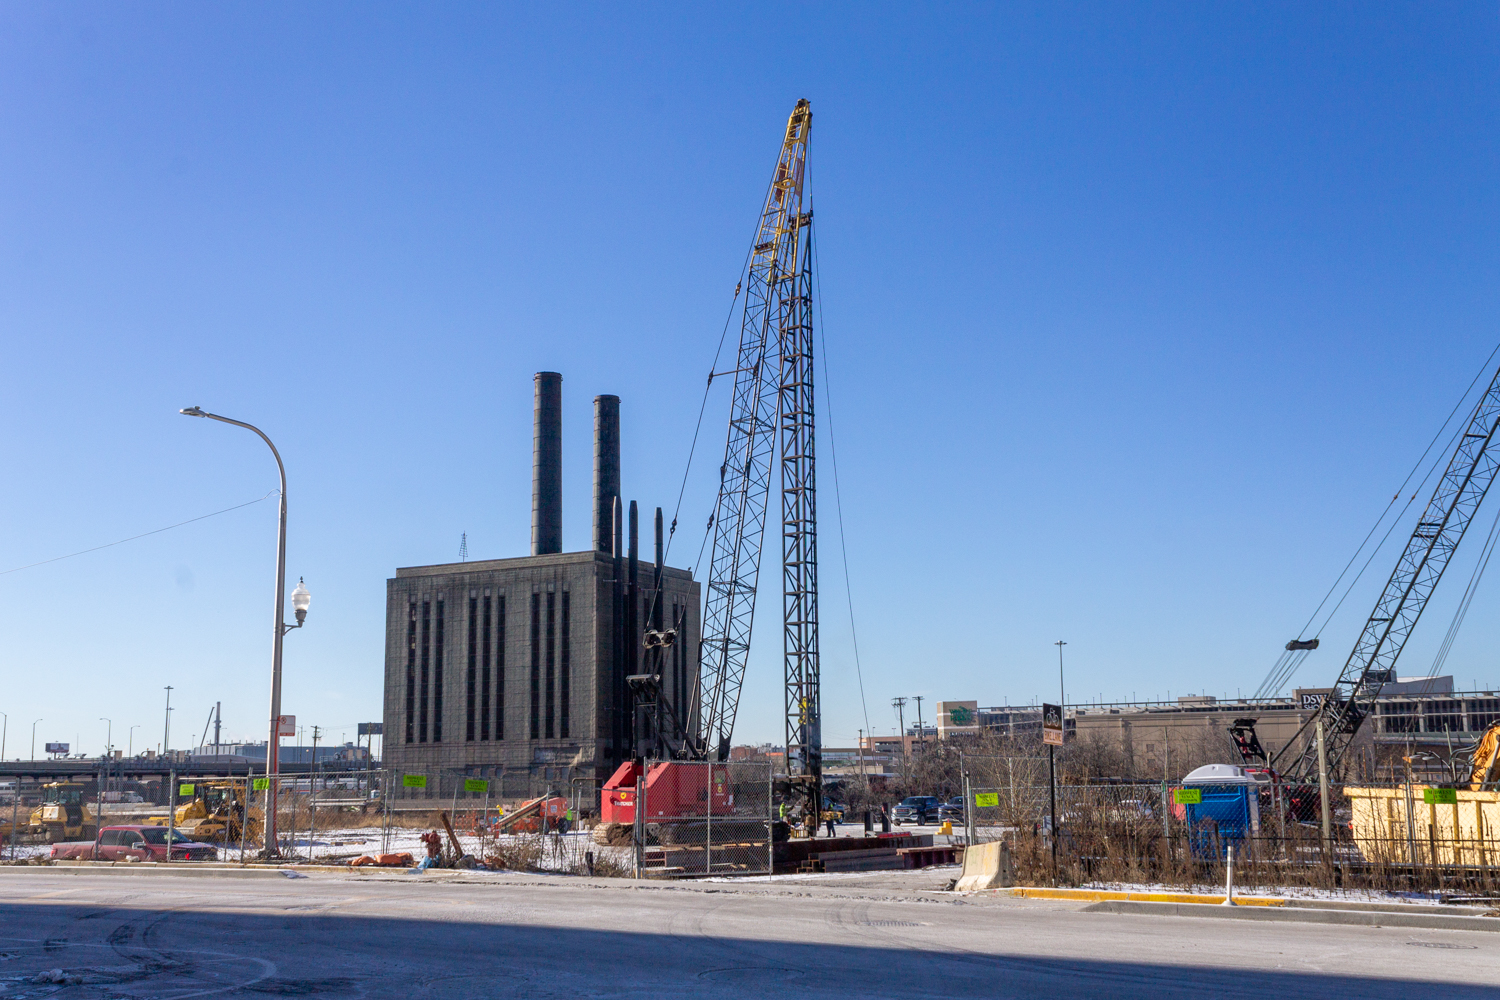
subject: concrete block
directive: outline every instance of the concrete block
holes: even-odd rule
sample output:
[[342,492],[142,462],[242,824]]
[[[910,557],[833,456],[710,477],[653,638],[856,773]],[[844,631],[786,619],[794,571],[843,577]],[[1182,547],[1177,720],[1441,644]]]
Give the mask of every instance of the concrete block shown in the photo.
[[1013,886],[1014,874],[1008,847],[1002,840],[969,846],[965,849],[962,873],[955,887],[957,891],[970,891]]

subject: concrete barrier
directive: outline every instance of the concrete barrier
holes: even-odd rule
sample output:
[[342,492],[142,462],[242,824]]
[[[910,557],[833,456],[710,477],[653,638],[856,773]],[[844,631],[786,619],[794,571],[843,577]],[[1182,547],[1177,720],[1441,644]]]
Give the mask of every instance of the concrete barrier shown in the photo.
[[1013,886],[1014,874],[1008,847],[1002,840],[965,847],[962,873],[955,886],[956,891],[971,891]]

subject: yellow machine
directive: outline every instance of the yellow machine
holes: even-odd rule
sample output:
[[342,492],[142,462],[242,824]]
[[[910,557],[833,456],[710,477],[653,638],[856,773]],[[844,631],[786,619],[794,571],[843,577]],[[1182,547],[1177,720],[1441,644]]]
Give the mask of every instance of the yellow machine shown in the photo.
[[[244,782],[220,780],[208,781],[193,781],[194,793],[190,800],[178,806],[173,823],[177,831],[195,841],[203,843],[237,843],[243,838],[255,842],[261,835],[262,810],[252,807],[247,818],[244,800]],[[154,817],[146,822],[150,825],[168,826],[166,817]]]
[[1470,790],[1481,791],[1487,783],[1491,783],[1500,778],[1497,773],[1497,762],[1500,762],[1500,722],[1491,725],[1482,736],[1471,757]]
[[27,831],[34,835],[44,835],[48,843],[55,843],[70,840],[92,840],[98,835],[96,819],[84,800],[86,785],[80,782],[62,781],[43,785],[43,802],[32,811]]

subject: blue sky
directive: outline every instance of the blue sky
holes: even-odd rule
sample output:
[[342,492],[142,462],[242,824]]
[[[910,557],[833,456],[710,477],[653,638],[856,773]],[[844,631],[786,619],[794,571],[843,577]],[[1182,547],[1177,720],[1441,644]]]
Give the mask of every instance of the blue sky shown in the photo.
[[[464,531],[472,558],[524,555],[528,542],[531,373],[565,373],[565,548],[588,545],[590,399],[606,391],[623,397],[625,493],[672,511],[706,376],[788,112],[804,96],[814,107],[809,186],[817,210],[829,383],[821,418],[825,742],[849,746],[860,728],[893,729],[892,696],[1024,702],[1056,693],[1056,639],[1067,639],[1069,700],[1251,691],[1311,611],[1500,338],[1497,328],[1497,17],[1492,5],[1266,4],[702,5],[201,5],[81,3],[0,8],[0,462],[0,571],[97,545],[263,496],[276,487],[274,464],[251,434],[177,415],[192,403],[259,424],[279,443],[290,473],[289,585],[304,575],[315,598],[307,628],[287,638],[285,709],[337,737],[380,715],[384,581],[399,566],[454,560]],[[110,716],[117,746],[160,742],[164,685],[174,685],[174,745],[183,746],[221,700],[228,737],[264,738],[275,506],[269,501],[104,551],[0,576],[0,697],[11,757],[51,739],[99,752]],[[762,615],[738,725],[742,739],[780,741],[780,654],[773,600]],[[672,562],[692,561],[710,507],[728,388],[715,388]],[[1482,588],[1447,665],[1464,686],[1498,684],[1492,651],[1500,633],[1493,585]],[[1379,557],[1296,680],[1325,685],[1337,671],[1395,553]],[[1477,552],[1469,541],[1407,650],[1402,673],[1426,673]],[[832,423],[869,720],[860,705],[827,459]]]

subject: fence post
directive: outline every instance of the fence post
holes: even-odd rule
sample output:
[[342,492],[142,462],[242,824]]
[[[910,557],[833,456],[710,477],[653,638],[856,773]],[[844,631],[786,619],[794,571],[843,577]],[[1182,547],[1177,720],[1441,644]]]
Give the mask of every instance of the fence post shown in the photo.
[[177,794],[177,779],[175,769],[170,769],[169,774],[170,787],[169,792],[169,808],[168,827],[165,862],[170,863],[175,829],[175,806]]
[[644,771],[637,779],[633,836],[634,858],[634,878],[638,879],[642,877],[645,831],[646,781]]
[[971,779],[969,774],[965,772],[963,777],[964,783],[965,822],[966,830],[966,847],[972,847],[976,841],[976,833],[974,811],[974,802]]
[[1331,847],[1331,819],[1325,733],[1323,720],[1320,714],[1316,728],[1317,750],[1322,827],[1323,851],[1326,863],[1329,858]]
[[767,839],[768,863],[767,874],[768,878],[774,875],[774,827],[775,819],[774,790],[774,779],[771,765],[768,761],[766,765],[767,781]]

